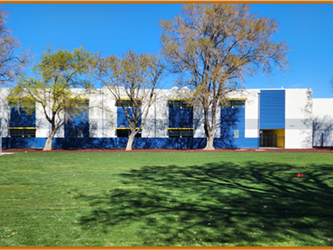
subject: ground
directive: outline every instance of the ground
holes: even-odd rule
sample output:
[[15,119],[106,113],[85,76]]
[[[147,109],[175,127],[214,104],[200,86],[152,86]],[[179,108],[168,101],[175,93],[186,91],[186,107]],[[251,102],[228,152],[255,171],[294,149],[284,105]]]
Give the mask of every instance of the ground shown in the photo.
[[325,149],[315,149],[299,151],[313,153],[284,153],[279,149],[264,151],[224,150],[208,153],[201,150],[158,150],[166,153],[157,152],[147,154],[145,150],[136,150],[132,153],[126,153],[122,150],[95,150],[95,154],[88,150],[75,150],[44,152],[40,149],[3,150],[6,152],[21,151],[14,154],[4,154],[0,158],[0,246],[185,246],[333,246],[332,226],[333,222],[333,158],[332,151]]

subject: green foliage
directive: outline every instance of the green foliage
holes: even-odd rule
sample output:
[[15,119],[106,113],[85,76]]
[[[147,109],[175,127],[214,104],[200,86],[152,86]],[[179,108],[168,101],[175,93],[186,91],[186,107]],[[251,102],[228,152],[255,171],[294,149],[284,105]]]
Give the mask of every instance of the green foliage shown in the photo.
[[[10,94],[11,104],[15,105],[13,100],[17,100],[15,104],[21,106],[25,109],[27,113],[31,113],[35,104],[42,106],[46,118],[52,125],[52,129],[57,129],[63,125],[66,121],[80,112],[82,107],[81,102],[70,101],[74,99],[79,99],[86,96],[93,87],[88,78],[90,64],[94,61],[91,53],[86,51],[81,47],[71,52],[59,48],[57,51],[53,52],[49,46],[42,56],[40,62],[35,65],[32,69],[35,77],[28,77],[25,75],[21,75],[15,85],[12,89]],[[77,87],[83,88],[78,91]],[[62,118],[64,114],[67,118]]]
[[22,74],[18,79],[15,86],[11,90],[9,98],[12,105],[20,106],[29,114],[35,111],[36,105],[41,107],[47,120],[51,125],[51,132],[49,136],[50,141],[47,142],[49,145],[47,150],[50,150],[51,144],[56,131],[69,120],[78,115],[88,106],[83,104],[82,101],[74,101],[88,96],[94,87],[89,80],[89,75],[94,58],[90,52],[86,51],[82,47],[75,49],[71,52],[65,50],[59,49],[53,52],[51,47],[48,47],[41,57],[40,62],[36,63],[32,69],[34,76],[30,77]]
[[[1,196],[0,209],[0,246],[6,246],[221,246],[332,246],[332,195],[333,191],[332,172],[333,154],[269,153],[240,153],[58,153],[20,153],[0,156],[0,192]],[[298,178],[296,173],[303,173],[304,177]]]

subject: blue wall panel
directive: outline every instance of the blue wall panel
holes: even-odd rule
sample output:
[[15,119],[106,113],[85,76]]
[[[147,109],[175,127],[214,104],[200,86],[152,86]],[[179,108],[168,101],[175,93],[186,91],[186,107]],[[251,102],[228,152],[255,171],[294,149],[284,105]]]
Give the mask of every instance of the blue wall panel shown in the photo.
[[193,126],[193,109],[191,108],[184,108],[180,109],[174,108],[169,108],[169,128],[192,128]]
[[260,129],[285,129],[285,90],[262,90],[260,94]]
[[[121,127],[123,126],[128,128],[129,126],[124,112],[123,108],[117,108],[117,127]],[[126,109],[132,119],[133,112],[133,108],[126,108]],[[137,127],[141,126],[141,116],[137,125]]]
[[14,107],[10,109],[10,118],[9,127],[36,127],[36,119],[35,112],[31,115],[27,115],[25,111],[21,108],[19,108],[19,109]]
[[[197,149],[204,148],[206,145],[206,138],[186,138],[135,138],[133,145],[133,148],[152,148]],[[61,148],[65,149],[74,148],[125,148],[128,138],[54,138],[52,146],[54,148]],[[47,138],[37,138],[15,137],[9,138],[2,138],[3,149],[18,148],[43,148]],[[235,138],[232,145],[228,144],[226,145],[224,141],[217,137],[214,141],[214,147],[219,148],[257,148],[259,140],[255,138]]]
[[89,114],[88,110],[86,110],[78,115],[78,116],[72,118],[72,120],[68,121],[66,125],[65,123],[65,136],[66,138],[70,138],[71,136],[71,130],[74,129],[77,131],[78,130],[82,130],[82,134],[83,138],[88,138],[89,136]]
[[[221,111],[221,125],[220,127],[221,131],[219,148],[231,148],[250,147],[255,148],[257,147],[257,143],[254,145],[252,138],[245,138],[245,108],[222,108]],[[234,130],[239,130],[239,138],[234,138]]]

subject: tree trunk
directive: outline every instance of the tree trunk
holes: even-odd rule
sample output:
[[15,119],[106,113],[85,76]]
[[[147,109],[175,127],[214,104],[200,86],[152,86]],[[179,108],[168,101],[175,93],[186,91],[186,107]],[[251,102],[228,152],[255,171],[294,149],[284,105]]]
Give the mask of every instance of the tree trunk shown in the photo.
[[132,150],[132,146],[135,136],[135,132],[131,132],[131,133],[128,140],[126,148],[126,151],[130,151]]
[[43,151],[51,151],[52,149],[52,145],[53,139],[55,135],[56,131],[52,131],[47,140],[44,147]]
[[202,150],[215,150],[214,146],[213,148],[214,135],[210,135],[206,136],[207,141],[206,142],[206,147]]

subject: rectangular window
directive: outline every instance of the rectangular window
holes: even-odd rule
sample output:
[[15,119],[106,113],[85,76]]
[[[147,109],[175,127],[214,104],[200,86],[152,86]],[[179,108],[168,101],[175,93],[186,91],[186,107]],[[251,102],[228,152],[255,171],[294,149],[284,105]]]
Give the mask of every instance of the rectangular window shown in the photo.
[[180,130],[169,130],[169,137],[180,137]]
[[23,129],[10,129],[10,136],[13,137],[23,137]]
[[36,137],[36,129],[10,129],[10,137]]
[[192,108],[192,105],[187,103],[186,101],[180,100],[169,100],[168,102],[169,108],[173,108],[177,109],[184,108]]
[[117,130],[117,137],[128,137],[129,135],[129,129],[121,129]]
[[[133,104],[131,100],[118,100],[116,101],[116,105],[118,108],[122,108],[122,105],[120,104],[123,104],[125,108],[129,108],[133,107]],[[141,100],[136,100],[138,107],[141,106]]]
[[184,137],[193,137],[193,130],[181,130],[181,136]]
[[180,137],[178,138],[187,137],[193,137],[193,130],[188,129],[184,130],[176,129],[172,129],[168,130],[169,132],[169,137]]
[[229,100],[231,101],[228,101],[228,103],[221,107],[224,108],[245,108],[245,101],[243,100]]
[[80,129],[78,129],[77,132],[77,136],[78,138],[82,138],[83,136],[82,130]]
[[36,137],[36,129],[24,129],[24,137]]
[[71,129],[71,138],[76,138],[76,130],[75,129]]
[[169,108],[177,108],[177,109],[181,107],[181,102],[179,101],[173,101],[169,100],[168,102],[169,106]]
[[[117,137],[129,137],[130,133],[130,129],[117,129]],[[141,130],[134,136],[137,137],[142,137],[142,130]]]

